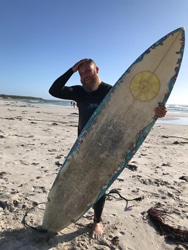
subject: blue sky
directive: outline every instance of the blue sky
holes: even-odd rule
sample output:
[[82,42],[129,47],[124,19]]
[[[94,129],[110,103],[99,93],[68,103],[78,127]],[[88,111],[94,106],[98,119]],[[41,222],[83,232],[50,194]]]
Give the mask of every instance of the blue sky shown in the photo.
[[[188,0],[166,0],[162,1],[142,0],[97,0],[93,1],[85,0],[0,0],[0,67],[1,71],[0,78],[0,93],[5,94],[34,96],[49,99],[53,98],[48,93],[48,89],[56,78],[62,74],[79,60],[86,57],[93,58],[99,66],[101,79],[113,85],[122,74],[134,61],[143,52],[151,45],[163,36],[176,28],[183,27],[188,30]],[[183,60],[179,76],[168,103],[179,104],[188,104],[188,52],[186,47]],[[69,80],[68,85],[78,84],[80,80],[77,73]]]

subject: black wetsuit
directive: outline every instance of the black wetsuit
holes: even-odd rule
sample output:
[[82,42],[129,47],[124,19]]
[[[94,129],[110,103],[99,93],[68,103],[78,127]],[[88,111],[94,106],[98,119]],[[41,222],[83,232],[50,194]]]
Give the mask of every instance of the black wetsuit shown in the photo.
[[[78,133],[78,136],[93,113],[99,105],[112,86],[103,82],[101,83],[96,91],[90,92],[85,91],[83,87],[80,85],[73,86],[69,87],[65,86],[66,83],[72,75],[74,73],[71,68],[61,76],[54,82],[49,90],[49,93],[53,96],[58,98],[65,99],[74,100],[77,104],[79,111]],[[103,208],[105,200],[105,195],[104,195],[95,203],[94,208],[94,222],[100,222]]]

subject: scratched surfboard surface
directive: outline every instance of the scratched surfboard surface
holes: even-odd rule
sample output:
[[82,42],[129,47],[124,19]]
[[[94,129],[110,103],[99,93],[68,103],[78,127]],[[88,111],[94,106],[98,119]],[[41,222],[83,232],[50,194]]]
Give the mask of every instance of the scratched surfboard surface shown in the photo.
[[183,57],[185,38],[185,33],[183,28],[178,28],[160,39],[149,48],[127,69],[114,86],[97,109],[88,122],[73,146],[59,172],[53,184],[48,196],[48,201],[44,215],[42,227],[48,231],[57,232],[61,230],[77,220],[99,199],[127,165],[146,137],[155,123],[156,119],[154,110],[158,105],[158,103],[165,105],[169,97],[177,77]]

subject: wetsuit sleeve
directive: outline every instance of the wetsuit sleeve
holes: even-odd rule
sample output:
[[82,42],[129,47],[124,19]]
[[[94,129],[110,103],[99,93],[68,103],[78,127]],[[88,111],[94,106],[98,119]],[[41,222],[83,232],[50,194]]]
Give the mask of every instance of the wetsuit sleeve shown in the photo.
[[65,87],[65,85],[66,83],[73,74],[72,68],[70,68],[70,69],[63,74],[63,75],[56,79],[52,85],[49,90],[49,93],[53,96],[58,98],[69,99],[69,98],[71,99],[72,92],[72,88],[70,87]]

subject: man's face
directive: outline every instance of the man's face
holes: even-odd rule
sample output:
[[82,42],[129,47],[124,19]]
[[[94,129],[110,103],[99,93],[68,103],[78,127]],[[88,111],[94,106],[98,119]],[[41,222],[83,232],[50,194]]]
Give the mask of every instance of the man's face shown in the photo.
[[90,64],[86,62],[87,63],[84,63],[80,66],[78,71],[79,71],[81,83],[82,83],[85,90],[90,92],[94,90],[97,83],[98,77],[98,66],[97,68],[94,64]]

